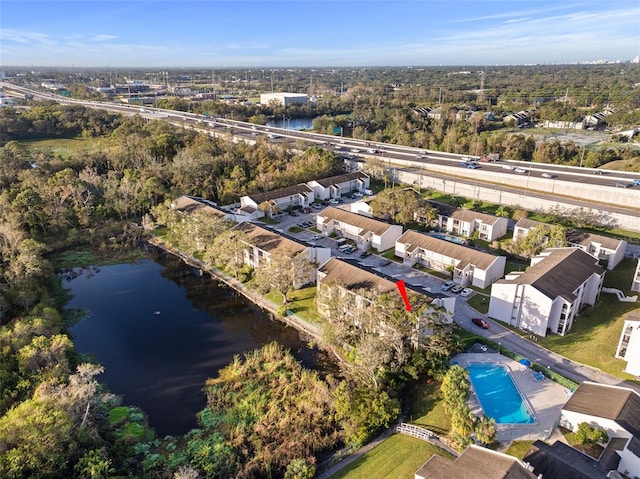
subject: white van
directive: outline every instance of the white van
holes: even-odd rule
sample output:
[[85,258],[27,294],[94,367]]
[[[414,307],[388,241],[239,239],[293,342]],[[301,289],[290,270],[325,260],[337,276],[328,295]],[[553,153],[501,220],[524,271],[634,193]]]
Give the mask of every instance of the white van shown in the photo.
[[370,189],[364,189],[363,193],[366,195],[370,196],[374,194],[374,192]]

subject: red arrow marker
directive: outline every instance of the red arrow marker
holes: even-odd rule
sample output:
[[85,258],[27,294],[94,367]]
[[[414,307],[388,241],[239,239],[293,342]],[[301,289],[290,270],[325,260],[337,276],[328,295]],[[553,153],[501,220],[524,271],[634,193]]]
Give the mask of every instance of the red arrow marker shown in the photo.
[[405,304],[406,308],[407,311],[411,311],[412,309],[408,299],[404,280],[400,280],[396,282],[396,284],[398,289]]

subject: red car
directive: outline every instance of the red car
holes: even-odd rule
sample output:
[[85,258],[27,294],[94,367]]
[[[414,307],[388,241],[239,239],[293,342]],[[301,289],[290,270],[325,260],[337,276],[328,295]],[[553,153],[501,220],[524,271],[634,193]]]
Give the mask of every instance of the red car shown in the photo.
[[471,322],[476,325],[482,328],[483,329],[488,329],[489,327],[488,323],[483,319],[482,318],[474,317],[472,319],[471,317]]

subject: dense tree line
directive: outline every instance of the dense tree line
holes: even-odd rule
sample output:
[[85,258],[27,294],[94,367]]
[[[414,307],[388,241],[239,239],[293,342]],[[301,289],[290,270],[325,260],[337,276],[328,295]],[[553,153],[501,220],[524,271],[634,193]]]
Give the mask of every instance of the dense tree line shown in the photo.
[[[416,354],[403,330],[404,314],[387,318],[387,336],[397,338],[387,346],[373,328],[347,356],[342,379],[321,378],[300,368],[286,352],[273,345],[233,363],[207,386],[210,404],[199,416],[200,427],[182,438],[157,439],[141,411],[124,406],[97,382],[101,367],[84,363],[76,353],[66,330],[83,312],[64,310],[65,297],[56,280],[60,262],[71,249],[92,251],[92,255],[107,257],[133,249],[144,237],[147,229],[163,226],[167,240],[185,252],[200,257],[263,290],[278,290],[285,300],[294,277],[290,273],[308,268],[302,259],[283,258],[256,271],[246,270],[237,259],[243,244],[242,234],[222,220],[181,214],[168,207],[172,199],[183,194],[204,196],[222,202],[238,201],[239,196],[339,173],[342,160],[316,147],[297,153],[284,146],[272,147],[263,141],[251,146],[177,130],[164,123],[113,117],[105,137],[107,147],[97,152],[79,151],[64,156],[46,152],[33,155],[13,138],[0,148],[0,249],[0,476],[9,478],[38,477],[195,477],[312,477],[318,455],[340,445],[358,446],[395,419],[400,411],[399,384],[428,370],[441,372],[452,347],[434,338],[434,354]],[[54,128],[66,107],[44,105],[42,133]],[[34,110],[6,110],[0,111],[0,117],[11,120]],[[80,120],[63,135],[83,135],[84,120]]]
[[[66,329],[83,313],[64,310],[65,295],[58,285],[59,263],[71,249],[91,251],[88,262],[131,251],[144,236],[145,214],[169,199],[184,194],[205,196],[220,201],[236,202],[241,194],[269,189],[336,173],[341,163],[333,155],[319,150],[295,153],[285,147],[273,149],[264,142],[252,147],[223,139],[214,139],[175,129],[161,122],[145,122],[140,118],[103,117],[85,109],[72,110],[56,105],[43,105],[37,108],[0,111],[2,125],[22,125],[23,130],[10,130],[13,136],[0,149],[0,396],[0,476],[9,478],[66,477],[170,477],[181,466],[199,467],[198,459],[164,463],[159,458],[172,457],[147,425],[143,412],[120,405],[118,398],[106,392],[96,380],[101,368],[83,363],[74,350]],[[32,154],[17,141],[34,135],[65,136],[92,136],[97,130],[91,126],[95,119],[103,120],[101,141],[108,146],[98,152],[78,151],[64,156],[48,152]],[[189,440],[179,443],[180,452],[198,445]],[[305,470],[305,464],[294,460],[292,468]]]

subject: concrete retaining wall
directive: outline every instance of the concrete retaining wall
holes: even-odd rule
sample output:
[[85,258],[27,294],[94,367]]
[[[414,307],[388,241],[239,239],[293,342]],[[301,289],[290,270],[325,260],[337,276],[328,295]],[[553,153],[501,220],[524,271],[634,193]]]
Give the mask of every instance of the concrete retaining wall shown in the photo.
[[[585,201],[598,198],[603,200],[608,198],[617,205],[624,206],[636,205],[640,208],[640,189],[611,187],[580,184],[559,180],[529,177],[512,174],[508,176],[486,171],[480,174],[480,170],[469,170],[455,171],[456,176],[448,179],[437,178],[429,175],[430,170],[444,175],[451,174],[452,168],[432,166],[428,169],[409,171],[396,168],[394,175],[395,181],[443,192],[448,194],[526,210],[544,212],[557,208],[572,210],[579,208],[568,199],[564,201],[560,196],[552,200],[530,196],[533,192],[538,191],[566,196],[584,195],[578,199]],[[640,231],[640,214],[623,214],[609,211],[606,206],[595,203],[590,209],[594,214],[611,219],[616,227],[632,231]],[[513,188],[520,188],[518,192],[505,191],[500,188],[500,184]],[[487,181],[496,182],[494,186],[476,181]]]

